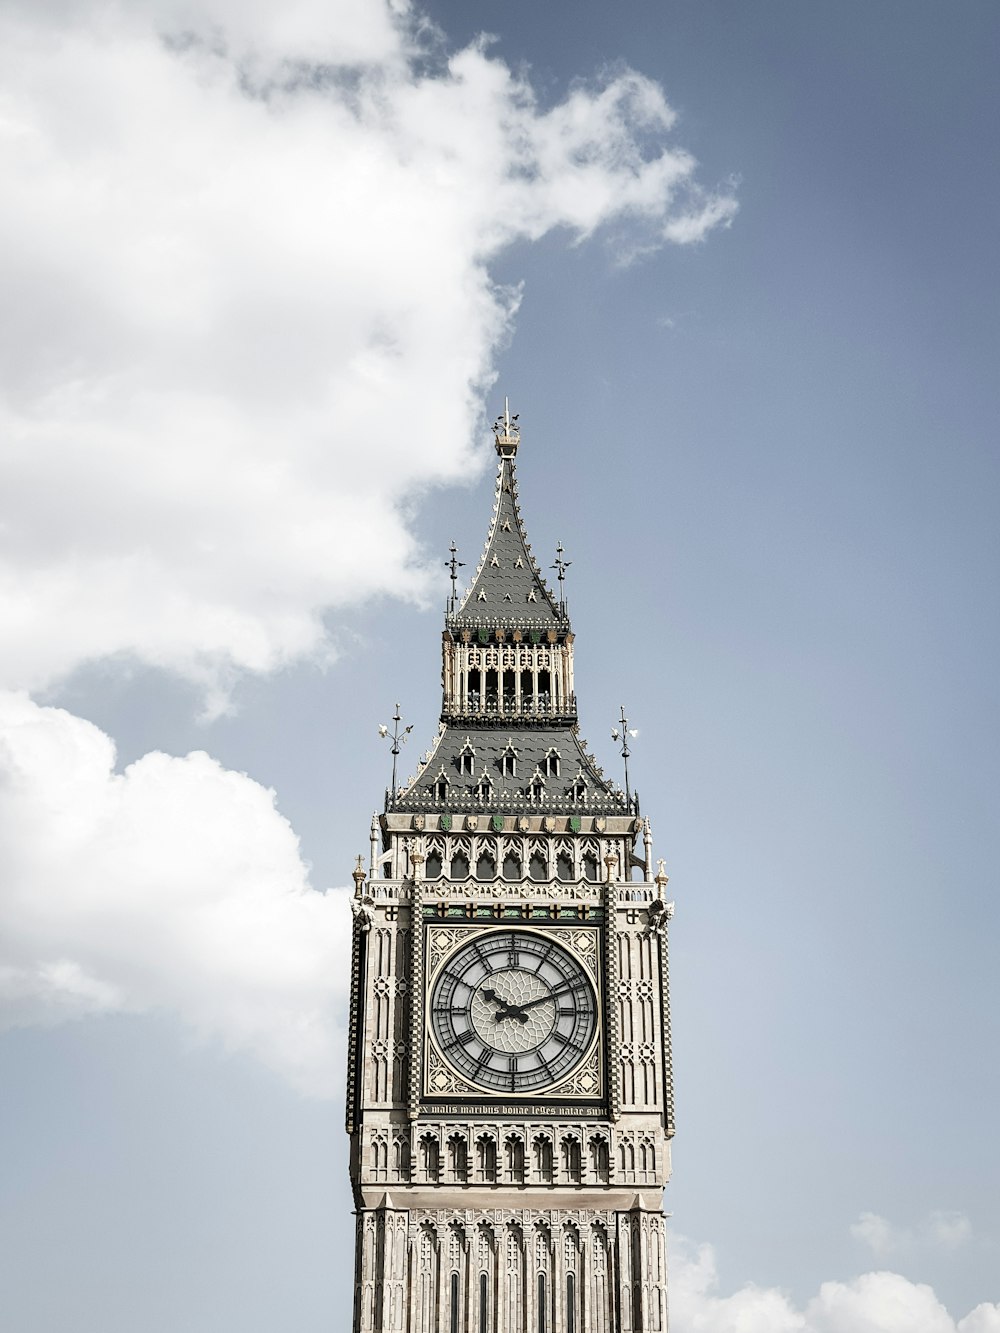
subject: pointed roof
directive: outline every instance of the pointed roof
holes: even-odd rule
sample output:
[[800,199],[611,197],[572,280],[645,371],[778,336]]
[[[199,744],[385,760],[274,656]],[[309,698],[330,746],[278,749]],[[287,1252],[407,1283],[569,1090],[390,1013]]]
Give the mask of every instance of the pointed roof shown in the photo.
[[[507,722],[505,730],[486,725],[459,728],[443,725],[430,750],[423,756],[416,772],[399,789],[391,808],[420,810],[442,808],[463,812],[483,810],[515,811],[528,807],[547,813],[617,814],[628,810],[624,795],[605,775],[573,726],[526,727],[522,718],[520,724]],[[528,798],[528,789],[546,757],[554,751],[559,758],[559,770],[545,777],[546,796],[543,804],[536,806]],[[516,756],[516,773],[505,777],[500,759],[510,751]],[[433,787],[443,774],[448,786],[443,806]],[[472,774],[463,770],[459,756],[471,750],[474,758]],[[488,799],[479,794],[484,773],[493,788]],[[582,780],[582,792],[574,791]]]
[[499,458],[493,515],[483,554],[475,575],[457,610],[449,616],[449,623],[463,625],[507,623],[547,628],[567,627],[568,619],[558,600],[548,588],[531,552],[518,505],[515,460],[519,439],[516,415],[512,419],[505,405],[505,412],[494,427],[497,451]]

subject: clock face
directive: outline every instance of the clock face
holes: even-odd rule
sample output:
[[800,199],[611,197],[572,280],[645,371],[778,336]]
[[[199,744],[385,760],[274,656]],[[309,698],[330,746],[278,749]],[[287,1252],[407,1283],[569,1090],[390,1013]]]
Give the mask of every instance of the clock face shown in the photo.
[[431,1025],[438,1044],[447,1061],[468,1081],[490,1091],[523,1092],[544,1088],[567,1076],[589,1050],[596,1031],[597,1017],[595,993],[591,982],[578,960],[540,931],[494,931],[478,936],[452,953],[436,979],[431,998]]

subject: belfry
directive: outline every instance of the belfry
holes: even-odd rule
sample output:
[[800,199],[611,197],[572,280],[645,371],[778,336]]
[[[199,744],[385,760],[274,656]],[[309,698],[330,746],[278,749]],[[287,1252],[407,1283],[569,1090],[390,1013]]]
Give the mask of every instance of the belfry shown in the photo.
[[[663,861],[654,875],[650,826],[635,796],[607,779],[579,736],[574,681],[574,638],[563,593],[566,563],[557,553],[558,596],[546,585],[526,538],[517,495],[518,425],[507,409],[494,426],[498,464],[495,503],[483,557],[462,600],[457,597],[457,554],[452,547],[452,586],[443,635],[443,701],[437,736],[408,783],[388,789],[383,813],[372,818],[370,865],[355,868],[347,1107],[351,1177],[357,1213],[354,1333],[643,1333],[667,1329],[663,1192],[670,1173],[673,1103],[668,994],[668,904]],[[392,757],[400,749],[398,707]]]

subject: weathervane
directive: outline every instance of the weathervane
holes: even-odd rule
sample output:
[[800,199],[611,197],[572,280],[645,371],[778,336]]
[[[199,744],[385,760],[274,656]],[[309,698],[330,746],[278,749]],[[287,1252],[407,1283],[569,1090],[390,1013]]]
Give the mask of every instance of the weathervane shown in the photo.
[[628,761],[630,754],[628,743],[629,736],[636,739],[639,733],[637,729],[630,729],[623,704],[621,708],[620,725],[612,728],[611,735],[612,739],[616,741],[621,740],[622,744],[621,753],[624,763],[626,802],[630,801],[630,791],[628,769]]
[[559,584],[560,608],[564,614],[566,609],[564,584],[567,570],[573,563],[563,560],[564,549],[560,541],[556,549],[556,562],[550,567],[556,570]]
[[397,758],[400,752],[401,745],[406,742],[409,734],[413,729],[412,725],[407,726],[401,733],[398,725],[402,722],[398,701],[395,706],[395,712],[393,716],[394,727],[391,736],[387,725],[379,724],[378,733],[381,738],[392,740],[391,753],[393,757],[391,791],[394,799],[397,793]]
[[449,547],[450,553],[450,559],[446,564],[446,568],[449,568],[452,588],[450,612],[455,612],[457,601],[457,585],[458,569],[464,567],[465,562],[462,562],[457,559],[457,547],[453,539]]

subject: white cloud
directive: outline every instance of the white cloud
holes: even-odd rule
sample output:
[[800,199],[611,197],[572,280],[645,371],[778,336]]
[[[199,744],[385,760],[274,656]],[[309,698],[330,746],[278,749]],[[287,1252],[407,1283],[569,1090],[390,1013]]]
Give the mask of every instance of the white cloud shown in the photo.
[[817,1295],[799,1309],[787,1294],[777,1289],[748,1285],[728,1296],[717,1295],[719,1280],[714,1251],[710,1245],[693,1246],[679,1235],[672,1240],[670,1266],[670,1333],[1000,1333],[1000,1305],[983,1304],[956,1322],[930,1288],[892,1272],[871,1272],[848,1281],[823,1282]]
[[869,1247],[876,1256],[885,1256],[898,1244],[898,1236],[889,1222],[878,1214],[863,1212],[849,1230],[853,1237]]
[[930,1213],[915,1227],[897,1227],[880,1215],[864,1211],[850,1228],[852,1236],[869,1247],[876,1257],[884,1258],[893,1253],[901,1253],[921,1248],[951,1251],[959,1248],[973,1237],[971,1221],[961,1212],[938,1210]]
[[181,759],[154,752],[115,774],[113,742],[97,728],[59,709],[40,707],[22,695],[0,693],[0,1021],[6,1026],[53,1022],[107,1012],[160,1012],[178,1019],[197,1035],[252,1054],[305,1092],[329,1096],[341,1085],[336,1023],[344,1017],[350,916],[344,892],[321,894],[311,888],[292,828],[274,807],[273,793],[197,751]]
[[5,185],[0,230],[0,298],[8,315],[0,335],[0,475],[6,508],[0,521],[0,616],[5,640],[0,686],[34,689],[57,680],[86,660],[127,653],[222,690],[231,671],[267,671],[293,658],[330,652],[322,613],[383,593],[419,596],[424,572],[405,515],[422,488],[467,478],[483,460],[473,445],[483,394],[518,301],[490,279],[490,262],[511,243],[562,228],[581,239],[614,222],[627,249],[655,241],[695,242],[732,215],[733,199],[697,188],[692,157],[670,141],[674,115],[655,83],[624,69],[548,108],[483,44],[445,57],[416,17],[376,0],[271,4],[261,0],[66,2],[5,5],[0,22],[0,165]]

